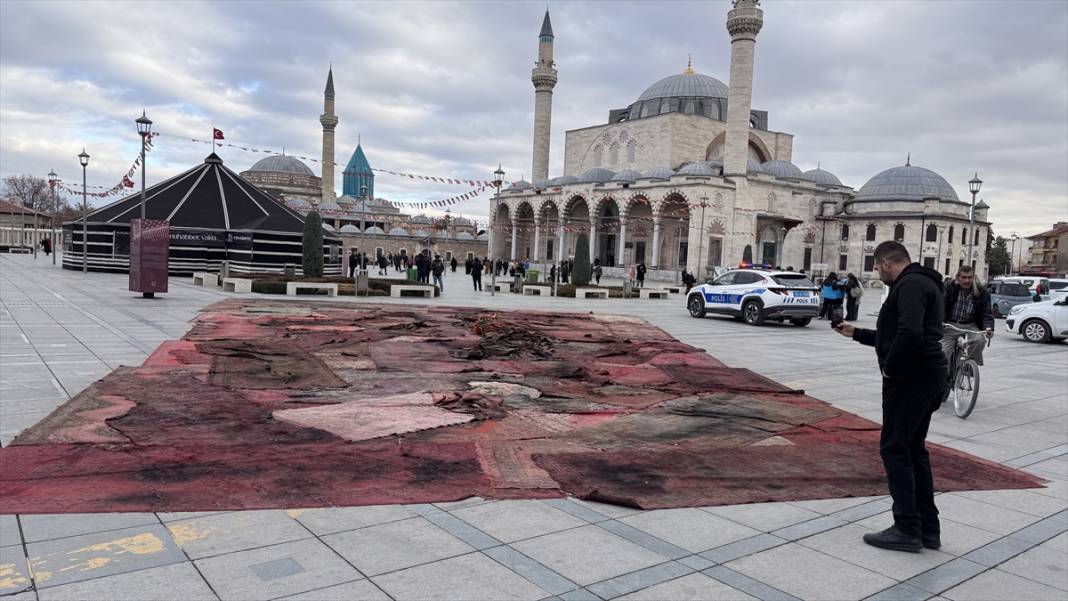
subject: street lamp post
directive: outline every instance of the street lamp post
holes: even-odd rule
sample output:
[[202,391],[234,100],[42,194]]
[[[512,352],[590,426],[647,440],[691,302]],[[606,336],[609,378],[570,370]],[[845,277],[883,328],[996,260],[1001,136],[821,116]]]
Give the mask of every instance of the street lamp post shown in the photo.
[[938,231],[938,249],[936,255],[936,262],[935,269],[937,270],[941,262],[941,257],[943,245],[943,237],[946,230],[946,225],[940,225],[937,227]]
[[[1013,242],[1013,250],[1017,252],[1018,257],[1017,266],[1017,274],[1019,274],[1022,269],[1022,244],[1018,249],[1017,246],[1020,243],[1017,241],[1021,240],[1021,236],[1016,232],[1011,232],[1010,237]],[[1011,255],[1010,257],[1010,274],[1011,272],[1011,265],[1012,267]]]
[[[504,181],[505,173],[499,164],[498,169],[493,172],[494,177],[493,184],[496,190],[494,200],[495,206],[499,199],[499,194]],[[488,252],[488,261],[490,262],[491,276],[491,296],[495,296],[496,268],[494,254],[492,245],[489,245]],[[488,227],[492,229],[494,225],[492,221],[495,213],[491,210],[490,215],[491,220]],[[492,243],[497,243],[495,235]]]
[[83,250],[82,256],[83,260],[83,273],[87,273],[87,248],[88,244],[87,237],[87,185],[86,170],[90,157],[83,147],[83,151],[78,155],[79,161],[83,169],[83,226],[82,230],[83,236],[82,244]]
[[54,236],[56,218],[58,211],[58,205],[56,191],[56,187],[58,175],[51,169],[48,175],[48,179],[52,197],[52,216],[49,231],[49,242],[52,246],[51,250],[53,265],[56,265],[56,248],[53,240]]
[[[708,197],[701,197],[701,216],[700,223],[698,227],[699,231],[699,249],[696,264],[700,267],[704,259],[703,252],[703,246],[705,227],[704,229],[705,219],[705,211],[707,204]],[[707,277],[707,265],[704,265],[705,270],[705,274],[701,276],[703,279]]]
[[146,197],[145,193],[146,185],[146,147],[147,139],[151,134],[151,127],[153,122],[147,118],[144,109],[142,116],[135,120],[139,134],[142,140],[141,153],[142,188],[141,189],[140,216],[142,220],[146,219]]
[[974,268],[973,254],[973,250],[975,238],[974,231],[974,213],[976,201],[976,197],[983,183],[976,172],[975,176],[969,181],[969,190],[972,196],[971,208],[969,213],[968,252],[968,260]]

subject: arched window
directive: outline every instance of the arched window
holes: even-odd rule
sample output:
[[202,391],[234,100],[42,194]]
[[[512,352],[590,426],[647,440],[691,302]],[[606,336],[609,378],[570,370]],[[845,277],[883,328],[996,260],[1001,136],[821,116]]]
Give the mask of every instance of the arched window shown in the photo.
[[894,240],[898,242],[902,242],[905,237],[905,228],[903,224],[896,224],[894,228]]
[[688,99],[684,107],[684,114],[695,114],[695,104],[693,99]]
[[925,238],[927,242],[938,242],[938,229],[936,225],[932,223],[927,226],[926,231],[926,238]]
[[948,230],[947,243],[952,244],[953,240],[954,232],[954,226],[950,225]]
[[849,236],[849,228],[848,224],[842,224],[841,229],[841,234],[840,236],[841,240],[848,240]]
[[619,147],[617,143],[612,143],[609,148],[609,154],[608,163],[607,167],[615,169],[618,163]]
[[978,244],[979,246],[980,234],[980,228],[976,227],[974,234],[974,240],[973,244],[977,246]]
[[632,166],[636,160],[636,152],[637,144],[635,140],[630,140],[627,145],[627,167]]
[[599,143],[593,150],[593,167],[602,167],[603,152],[603,148]]
[[867,241],[875,241],[876,237],[876,228],[875,224],[868,224],[866,230],[866,235],[865,237]]
[[962,226],[961,235],[961,244],[967,244],[967,229],[963,227]]

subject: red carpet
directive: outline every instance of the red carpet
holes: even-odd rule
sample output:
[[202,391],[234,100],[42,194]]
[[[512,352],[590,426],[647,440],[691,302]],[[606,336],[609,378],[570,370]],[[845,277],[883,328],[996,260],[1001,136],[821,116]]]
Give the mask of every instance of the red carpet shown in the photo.
[[[0,450],[0,513],[233,510],[451,501],[473,496],[492,498],[540,498],[570,495],[644,508],[694,506],[886,494],[878,450],[878,426],[746,370],[730,368],[635,317],[303,302],[227,301],[207,308],[184,339],[162,345],[141,367],[116,369]],[[930,444],[939,490],[1039,487],[1034,476]]]

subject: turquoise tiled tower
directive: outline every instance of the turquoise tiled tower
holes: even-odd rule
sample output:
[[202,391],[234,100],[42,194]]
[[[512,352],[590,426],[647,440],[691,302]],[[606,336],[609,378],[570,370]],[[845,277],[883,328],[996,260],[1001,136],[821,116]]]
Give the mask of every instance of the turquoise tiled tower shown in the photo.
[[343,172],[343,195],[359,198],[363,195],[362,187],[366,186],[366,193],[369,198],[374,198],[374,174],[359,143]]

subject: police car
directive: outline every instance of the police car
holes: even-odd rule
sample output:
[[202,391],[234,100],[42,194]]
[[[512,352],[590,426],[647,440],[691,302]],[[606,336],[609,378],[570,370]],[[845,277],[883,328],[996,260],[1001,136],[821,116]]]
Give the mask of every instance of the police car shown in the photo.
[[761,325],[765,320],[788,321],[797,326],[807,326],[818,315],[821,301],[818,287],[802,273],[751,269],[738,269],[730,271],[693,288],[687,296],[687,309],[692,317],[701,318],[710,313],[729,315],[743,320],[750,325]]

